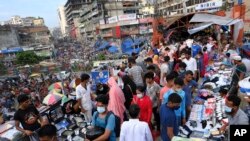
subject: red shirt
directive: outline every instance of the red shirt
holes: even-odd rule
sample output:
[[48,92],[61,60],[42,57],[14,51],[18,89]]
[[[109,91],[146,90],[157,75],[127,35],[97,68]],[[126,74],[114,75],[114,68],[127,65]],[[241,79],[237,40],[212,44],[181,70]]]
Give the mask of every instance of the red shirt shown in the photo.
[[140,115],[139,120],[142,121],[146,122],[150,125],[151,124],[152,110],[152,102],[148,96],[146,95],[142,98],[139,99],[135,94],[133,97],[132,104],[137,104],[140,108]]

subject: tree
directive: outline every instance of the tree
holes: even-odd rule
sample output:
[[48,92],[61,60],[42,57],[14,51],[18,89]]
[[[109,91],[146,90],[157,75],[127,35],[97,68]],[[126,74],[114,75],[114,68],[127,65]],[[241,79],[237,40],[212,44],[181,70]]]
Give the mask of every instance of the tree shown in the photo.
[[17,62],[15,63],[22,65],[31,64],[35,64],[40,63],[38,62],[42,60],[42,58],[38,56],[32,51],[27,51],[25,52],[21,52],[16,55]]
[[2,61],[0,61],[0,74],[6,74],[7,72],[7,70]]

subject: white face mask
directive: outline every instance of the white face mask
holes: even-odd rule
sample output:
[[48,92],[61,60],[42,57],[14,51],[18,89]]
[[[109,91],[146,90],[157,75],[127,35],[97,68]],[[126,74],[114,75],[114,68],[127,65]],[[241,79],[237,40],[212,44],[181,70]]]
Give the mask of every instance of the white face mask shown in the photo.
[[98,114],[99,112],[100,114],[105,112],[105,107],[97,107]]
[[139,94],[137,94],[138,99],[139,98],[142,98],[143,96],[143,94],[141,93]]
[[103,87],[99,89],[99,91],[103,91],[104,88]]

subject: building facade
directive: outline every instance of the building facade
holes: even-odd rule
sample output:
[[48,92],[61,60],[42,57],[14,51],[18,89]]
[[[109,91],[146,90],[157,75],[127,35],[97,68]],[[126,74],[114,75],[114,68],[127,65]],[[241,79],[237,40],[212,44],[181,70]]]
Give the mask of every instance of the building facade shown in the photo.
[[59,6],[58,11],[58,13],[60,25],[62,36],[65,37],[68,35],[67,30],[68,27],[66,19],[65,11],[65,7],[63,6]]
[[80,15],[81,19],[80,31],[82,35],[90,40],[94,39],[98,36],[100,36],[104,38],[121,38],[122,36],[129,35],[138,35],[139,33],[139,14],[141,6],[140,3],[142,1],[136,0],[125,1],[107,0],[101,0],[103,1],[94,0],[90,5],[83,7],[82,11]]
[[33,20],[33,25],[36,26],[44,26],[45,24],[44,23],[44,19],[40,17],[37,18]]
[[18,47],[19,45],[19,38],[17,30],[13,27],[9,25],[3,25],[5,26],[0,26],[0,49],[5,48],[14,47]]
[[64,5],[65,9],[66,20],[69,27],[70,36],[75,39],[77,38],[76,35],[77,35],[76,32],[81,32],[79,31],[80,29],[75,26],[79,24],[80,23],[75,23],[80,21],[78,20],[74,20],[75,18],[79,18],[81,11],[81,10],[84,5],[88,5],[92,3],[90,2],[93,0],[67,0],[66,4]]

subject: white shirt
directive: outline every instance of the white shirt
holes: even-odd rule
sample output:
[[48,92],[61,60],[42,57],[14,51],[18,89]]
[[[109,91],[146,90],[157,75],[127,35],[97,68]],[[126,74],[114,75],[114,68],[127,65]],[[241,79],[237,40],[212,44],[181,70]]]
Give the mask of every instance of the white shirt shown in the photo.
[[86,110],[92,110],[91,95],[91,86],[89,85],[87,85],[87,89],[85,89],[81,84],[77,86],[76,89],[76,99],[81,99],[81,103],[83,108]]
[[186,70],[191,70],[194,74],[196,70],[197,72],[197,61],[193,58],[191,57],[188,61],[186,58],[182,61],[187,65]]
[[242,61],[245,65],[247,69],[247,73],[250,72],[250,59],[244,58],[243,57]]
[[165,73],[168,74],[169,72],[169,67],[167,63],[163,63],[160,68],[161,72],[160,84],[163,86],[164,86],[166,81],[164,80],[166,80],[164,76],[163,78],[163,74]]
[[152,135],[148,125],[146,122],[139,121],[139,119],[131,119],[128,121],[123,122],[123,123],[121,127],[120,137],[120,141],[153,141]]

